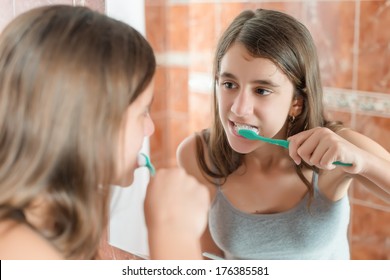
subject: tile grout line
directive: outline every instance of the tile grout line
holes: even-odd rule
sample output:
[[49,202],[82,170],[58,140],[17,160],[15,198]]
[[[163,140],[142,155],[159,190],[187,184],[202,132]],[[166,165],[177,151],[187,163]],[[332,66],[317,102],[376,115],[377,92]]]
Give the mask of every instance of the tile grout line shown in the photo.
[[356,204],[360,206],[362,206],[370,208],[381,211],[390,213],[390,207],[384,206],[379,205],[372,203],[359,199],[354,198],[350,198],[350,202]]
[[[355,17],[354,34],[353,55],[353,64],[352,85],[352,89],[357,91],[358,87],[358,78],[359,56],[359,51],[360,29],[360,0],[356,0],[355,5]],[[351,118],[351,126],[354,130],[356,127],[356,112],[357,110],[356,105],[357,107],[356,101],[352,107]]]

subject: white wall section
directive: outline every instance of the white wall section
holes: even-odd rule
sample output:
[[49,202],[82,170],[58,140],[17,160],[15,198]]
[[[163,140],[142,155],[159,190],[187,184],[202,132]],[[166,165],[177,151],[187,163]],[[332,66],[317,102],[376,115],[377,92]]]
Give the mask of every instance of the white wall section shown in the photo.
[[[114,186],[113,187],[110,209],[109,232],[108,242],[112,245],[136,255],[144,257],[148,255],[147,231],[144,218],[143,203],[147,185],[149,181],[149,173],[146,168],[141,168],[135,171],[135,180],[131,187],[125,188]],[[106,11],[107,15],[114,18],[122,21],[130,25],[136,29],[145,36],[145,21],[144,0],[106,0]],[[149,155],[149,142],[146,138],[141,152]]]

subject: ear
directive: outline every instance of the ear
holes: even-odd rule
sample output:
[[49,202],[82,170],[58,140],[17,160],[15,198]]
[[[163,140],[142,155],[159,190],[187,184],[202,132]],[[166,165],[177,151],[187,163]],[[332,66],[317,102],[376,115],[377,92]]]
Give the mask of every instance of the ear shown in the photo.
[[304,103],[304,100],[302,96],[300,95],[296,95],[298,96],[295,96],[292,102],[291,107],[289,112],[289,116],[291,117],[295,117],[299,116],[302,112],[303,107]]

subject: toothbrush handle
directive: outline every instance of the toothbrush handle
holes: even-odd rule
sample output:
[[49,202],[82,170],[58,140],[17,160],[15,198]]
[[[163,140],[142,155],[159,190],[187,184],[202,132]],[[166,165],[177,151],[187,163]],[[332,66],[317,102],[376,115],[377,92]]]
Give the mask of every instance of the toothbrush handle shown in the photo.
[[338,161],[333,162],[334,165],[343,166],[351,166],[354,164],[350,163],[345,163]]

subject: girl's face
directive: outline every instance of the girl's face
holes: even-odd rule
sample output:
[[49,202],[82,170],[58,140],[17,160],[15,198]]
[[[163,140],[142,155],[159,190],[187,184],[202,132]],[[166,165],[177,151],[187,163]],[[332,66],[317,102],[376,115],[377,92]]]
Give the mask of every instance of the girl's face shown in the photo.
[[250,128],[256,130],[259,135],[272,138],[286,138],[286,120],[293,107],[292,105],[293,95],[293,85],[286,75],[269,59],[261,58],[253,58],[242,44],[234,43],[223,57],[220,63],[220,71],[217,76],[216,89],[219,111],[219,116],[228,139],[229,143],[233,150],[240,153],[248,153],[265,144],[259,141],[252,141],[244,138],[236,133],[239,128]]
[[130,104],[126,111],[122,122],[121,129],[119,133],[118,160],[116,168],[116,179],[113,184],[121,186],[130,186],[134,179],[134,170],[138,167],[137,158],[138,154],[141,149],[144,138],[152,135],[154,131],[154,124],[149,114],[149,110],[153,99],[153,86],[154,82],[152,81],[148,87]]

